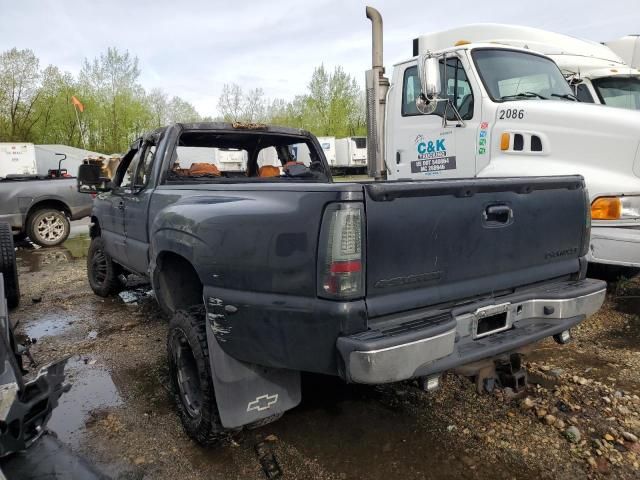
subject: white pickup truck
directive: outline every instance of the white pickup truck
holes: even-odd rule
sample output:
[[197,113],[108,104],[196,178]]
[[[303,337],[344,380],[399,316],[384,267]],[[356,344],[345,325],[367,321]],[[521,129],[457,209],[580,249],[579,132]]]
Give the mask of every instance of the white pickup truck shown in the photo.
[[637,112],[623,109],[606,108],[578,102],[558,66],[548,57],[530,49],[496,43],[473,41],[478,34],[472,29],[462,28],[420,36],[413,41],[413,56],[396,64],[390,82],[384,75],[382,56],[382,18],[375,9],[367,7],[367,16],[373,21],[373,68],[366,73],[367,100],[376,109],[369,109],[368,120],[369,174],[376,177],[386,176],[391,179],[411,179],[581,174],[585,179],[590,196],[593,225],[588,261],[602,264],[638,267],[640,263],[640,117]]

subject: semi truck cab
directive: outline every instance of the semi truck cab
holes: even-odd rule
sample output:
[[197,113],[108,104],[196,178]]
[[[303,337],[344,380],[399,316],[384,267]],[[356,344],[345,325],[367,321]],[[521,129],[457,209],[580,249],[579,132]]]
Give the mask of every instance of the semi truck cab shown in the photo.
[[414,39],[412,57],[395,65],[390,82],[383,76],[381,32],[377,35],[374,9],[367,9],[367,15],[374,20],[374,38],[373,69],[367,72],[367,94],[374,108],[368,110],[370,174],[377,177],[386,171],[387,178],[397,180],[581,174],[585,178],[592,208],[593,226],[589,257],[590,262],[640,267],[640,125],[638,113],[623,109],[605,108],[579,102],[556,64],[549,57],[529,49],[495,43],[469,42],[459,31],[434,33]]

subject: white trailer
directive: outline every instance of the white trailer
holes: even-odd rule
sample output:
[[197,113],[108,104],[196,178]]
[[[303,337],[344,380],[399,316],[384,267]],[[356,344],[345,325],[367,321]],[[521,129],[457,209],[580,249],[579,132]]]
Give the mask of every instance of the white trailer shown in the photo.
[[367,148],[366,137],[345,137],[347,138],[337,139],[335,143],[336,161],[336,166],[340,167],[346,170],[355,170],[365,172],[367,165]]
[[336,161],[336,141],[335,137],[327,136],[323,136],[321,137],[317,137],[328,163],[331,168],[337,166]]
[[30,143],[0,143],[0,178],[5,178],[9,176],[37,175],[37,168],[36,157],[34,144]]
[[245,171],[247,167],[247,151],[238,149],[216,148],[214,149],[214,161],[219,167],[221,171]]
[[640,113],[577,102],[561,71],[552,59],[535,51],[539,46],[532,40],[522,41],[522,46],[501,44],[502,35],[496,34],[492,27],[467,27],[421,36],[413,41],[413,56],[395,65],[391,80],[385,78],[382,54],[382,18],[375,9],[367,7],[367,16],[373,21],[373,68],[366,72],[369,173],[376,178],[386,177],[394,180],[563,175],[580,174],[584,177],[590,197],[592,223],[589,260],[595,263],[640,267]]

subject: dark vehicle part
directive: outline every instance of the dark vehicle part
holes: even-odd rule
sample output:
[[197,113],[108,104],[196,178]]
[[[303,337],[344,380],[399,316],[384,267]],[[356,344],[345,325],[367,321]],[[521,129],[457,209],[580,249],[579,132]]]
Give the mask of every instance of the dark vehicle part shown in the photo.
[[[300,402],[300,371],[337,376],[350,383],[378,384],[424,377],[423,388],[435,387],[437,376],[475,362],[489,362],[491,383],[496,384],[495,363],[533,343],[574,327],[602,306],[606,285],[586,278],[590,207],[581,176],[458,179],[370,183],[333,183],[320,144],[307,131],[269,126],[256,130],[239,129],[224,123],[173,124],[140,137],[123,158],[107,192],[95,196],[91,237],[102,237],[104,252],[125,271],[149,277],[162,310],[174,313],[168,344],[179,412],[192,438],[215,442],[226,432],[270,421]],[[214,148],[246,151],[246,171],[201,165]],[[302,159],[303,143],[308,150],[310,165],[317,161],[321,169],[297,178],[276,173]],[[274,149],[281,167],[262,170],[259,153],[266,148]],[[101,181],[98,172],[87,170],[86,181]],[[84,174],[77,180],[82,188]]]
[[273,480],[282,478],[283,474],[282,470],[273,452],[270,447],[260,436],[254,447],[259,462],[268,480]]
[[87,273],[90,286],[94,293],[102,297],[107,297],[116,294],[122,288],[123,284],[119,277],[121,273],[121,268],[113,262],[111,258],[104,248],[104,239],[99,236],[92,238],[88,251],[87,258]]
[[16,479],[25,480],[109,480],[107,476],[99,472],[88,462],[74,453],[67,447],[53,434],[47,432],[28,449],[14,454],[0,461],[0,468],[8,480]]
[[4,292],[9,310],[15,308],[19,305],[20,294],[18,274],[14,244],[12,232],[10,225],[4,222],[0,222],[0,273],[2,273],[4,280]]
[[496,363],[496,370],[501,388],[511,388],[516,393],[520,393],[526,391],[527,381],[527,373],[522,364],[522,356],[518,354],[511,354],[508,360],[501,360]]
[[70,234],[70,222],[65,212],[52,208],[43,208],[34,212],[29,216],[26,227],[29,238],[35,243],[44,247],[55,246],[64,242]]
[[[0,458],[25,449],[31,445],[41,436],[61,394],[68,390],[69,386],[64,385],[64,369],[67,359],[55,362],[40,369],[35,379],[25,383],[19,362],[19,353],[15,347],[16,343],[9,322],[8,315],[1,313],[5,308],[0,308],[0,387],[2,394],[0,405]],[[5,302],[3,289],[0,285],[0,305],[4,306]]]
[[201,307],[193,307],[187,311],[178,310],[170,320],[167,344],[169,355],[169,368],[173,391],[180,418],[188,435],[203,445],[214,445],[225,439],[229,433],[223,426],[220,420],[209,364],[209,353],[206,338],[205,309]]
[[280,418],[285,411],[297,405],[300,400],[299,373],[255,366],[240,362],[225,354],[214,338],[206,339],[209,335],[204,307],[194,306],[187,310],[178,310],[171,319],[168,337],[169,365],[172,384],[179,415],[188,434],[195,440],[204,445],[217,444],[245,426],[249,429],[261,427]]

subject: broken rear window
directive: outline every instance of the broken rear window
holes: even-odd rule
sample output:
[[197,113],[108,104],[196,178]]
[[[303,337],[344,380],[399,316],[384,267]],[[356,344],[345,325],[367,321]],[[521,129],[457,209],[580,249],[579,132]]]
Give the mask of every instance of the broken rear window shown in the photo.
[[328,182],[328,177],[325,167],[312,143],[306,137],[264,132],[241,132],[192,130],[183,132],[177,142],[166,178],[167,183],[202,182],[260,182],[297,181]]

